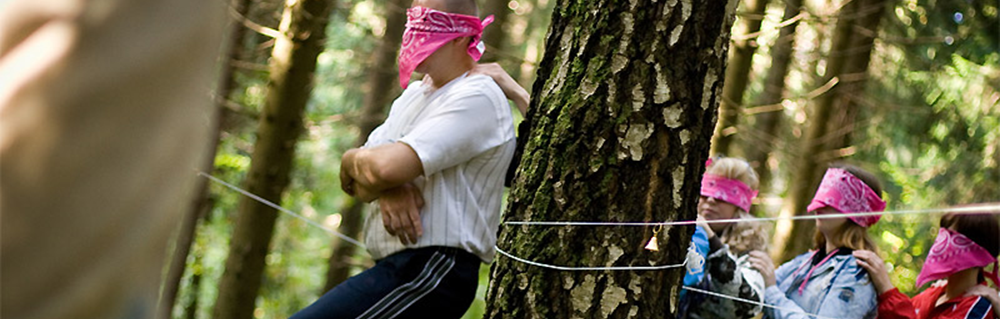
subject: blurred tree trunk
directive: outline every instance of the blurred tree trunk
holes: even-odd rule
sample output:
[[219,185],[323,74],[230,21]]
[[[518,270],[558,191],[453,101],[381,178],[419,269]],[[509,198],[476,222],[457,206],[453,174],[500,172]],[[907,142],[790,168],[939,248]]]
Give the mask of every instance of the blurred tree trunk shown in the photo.
[[737,26],[733,29],[734,39],[731,44],[724,82],[718,120],[712,139],[712,154],[729,154],[736,135],[739,115],[743,108],[743,97],[747,87],[753,63],[753,56],[758,46],[757,39],[761,26],[768,0],[744,0],[744,9],[739,16]]
[[[278,29],[281,21],[282,13],[286,0],[251,0],[250,8],[246,17],[252,22],[261,26],[273,29]],[[252,32],[244,44],[248,46],[250,54],[242,61],[255,64],[266,64],[270,55],[270,50],[276,41],[273,37],[255,32]]]
[[[699,187],[721,92],[726,54],[736,1],[661,2],[638,8],[627,1],[587,1],[561,0],[553,14],[544,57],[539,67],[527,118],[521,125],[515,161],[519,161],[504,220],[652,221],[694,219]],[[673,317],[684,268],[662,271],[558,272],[518,262],[499,255],[492,267],[486,314],[488,318]],[[498,246],[515,255],[538,262],[569,266],[645,266],[683,263],[693,227],[668,227],[659,232],[660,252],[642,249],[653,232],[652,227],[629,229],[617,227],[590,227],[500,226]]]
[[[199,221],[212,209],[212,203],[208,189],[208,179],[199,178],[194,192],[195,196],[190,205],[189,211],[182,222],[177,234],[167,274],[162,284],[160,297],[157,309],[157,317],[162,319],[171,318],[172,311],[180,287],[180,283],[185,271],[187,260]],[[230,62],[239,59],[243,51],[243,42],[246,28],[238,22],[231,20],[228,26],[229,31],[228,47],[224,49],[227,53],[222,58],[222,69],[220,75],[220,82],[215,93],[216,104],[224,104],[236,87],[235,68]],[[209,173],[213,171],[215,157],[221,134],[221,125],[227,112],[224,107],[220,107],[220,111],[216,112],[212,124],[212,135],[208,153],[202,166],[201,170]],[[248,10],[249,0],[234,0],[230,2],[231,10],[244,16]]]
[[[328,269],[326,275],[326,280],[321,292],[323,294],[335,287],[350,277],[350,272],[355,266],[351,258],[357,250],[354,245],[335,236],[332,245],[332,251],[328,263]],[[366,204],[353,198],[349,198],[341,210],[342,217],[338,231],[345,235],[353,238],[357,238],[363,227],[363,211]]]
[[504,54],[510,54],[508,51],[507,31],[509,19],[511,11],[508,6],[510,0],[487,0],[484,7],[481,16],[485,17],[489,15],[494,15],[494,22],[484,30],[482,39],[487,48],[482,58],[483,62],[498,62],[503,66],[505,70],[511,70],[519,65],[520,61],[516,60],[516,57],[504,56]]
[[[508,70],[511,76],[523,86],[528,87],[533,83],[537,63],[544,54],[544,45],[537,45],[543,42],[549,25],[549,21],[555,2],[554,0],[517,0],[520,6],[529,5],[532,10],[528,10],[525,14],[516,14],[508,18],[507,28],[509,32],[506,37],[508,47],[517,52],[519,59],[515,67]],[[519,31],[516,27],[523,24],[525,29]]]
[[[857,116],[865,98],[865,85],[868,78],[868,68],[874,43],[883,14],[886,8],[892,1],[882,0],[870,0],[863,3],[856,15],[857,19],[849,46],[849,51],[845,53],[848,57],[842,71],[842,75],[838,86],[834,91],[833,103],[832,108],[838,112],[836,118],[830,122],[828,137],[822,143],[829,143],[828,150],[839,150],[849,147],[852,143],[852,134],[857,126]],[[837,158],[851,153],[845,150],[844,152],[831,154]]]
[[[184,314],[183,318],[191,319],[195,319],[198,311],[200,290],[201,288],[200,284],[203,278],[204,266],[202,265],[205,247],[200,250],[193,253],[193,269],[191,269],[191,274],[190,284],[188,288],[189,303],[184,306]],[[211,218],[211,211],[214,207],[215,203],[214,199],[210,197],[207,203],[203,206],[205,210],[201,215],[201,223],[207,223]],[[204,244],[198,246],[203,248]]]
[[[323,49],[326,27],[334,2],[330,0],[288,0],[279,29],[283,36],[276,40],[270,63],[270,80],[263,110],[259,121],[258,136],[253,150],[251,166],[243,188],[270,201],[280,203],[281,196],[288,184],[296,142],[303,129],[302,117],[311,93],[317,56]],[[252,317],[256,298],[263,276],[264,260],[274,229],[277,211],[247,197],[240,197],[238,213],[231,240],[225,270],[219,284],[219,292],[212,318],[223,319]]]
[[[362,146],[367,140],[368,135],[385,120],[385,111],[399,91],[397,76],[396,59],[406,21],[406,12],[395,8],[407,8],[411,0],[390,0],[383,9],[386,20],[386,29],[370,61],[365,97],[358,123],[359,133],[355,146]],[[351,258],[355,253],[357,247],[334,236],[323,293],[349,278],[353,265]],[[361,231],[363,223],[363,210],[365,203],[350,198],[341,209],[341,222],[338,231],[352,238],[357,238]]]
[[[746,143],[743,148],[747,160],[759,175],[759,188],[761,193],[767,193],[771,182],[771,170],[767,165],[769,155],[774,149],[779,140],[776,136],[781,121],[784,116],[781,104],[786,85],[786,80],[791,62],[798,21],[794,21],[781,28],[778,36],[771,48],[771,64],[767,72],[763,91],[755,104],[763,106],[773,106],[773,109],[767,110],[756,115],[755,126],[755,135],[759,141],[755,143]],[[801,13],[801,0],[784,0],[785,8],[782,21],[789,21]]]
[[[198,292],[200,288],[202,277],[200,273],[196,273],[192,274],[190,288],[193,293],[189,303],[185,306],[184,311],[184,316],[181,318],[190,319],[197,319],[198,301]],[[202,259],[198,256],[196,256],[196,263],[200,264]]]
[[[863,75],[866,71],[878,25],[886,4],[883,0],[854,0],[845,5],[838,14],[838,22],[833,34],[831,50],[829,54],[826,73],[826,82],[836,78],[838,83],[816,100],[805,139],[790,181],[791,188],[789,199],[786,203],[785,215],[806,214],[806,207],[814,194],[828,163],[837,157],[832,155],[838,149],[843,147],[843,131],[834,131],[835,112],[849,111],[853,97],[861,96],[863,89],[863,81],[857,81],[858,75]],[[772,255],[779,256],[779,262],[787,261],[809,249],[812,244],[815,222],[810,220],[791,223],[787,236],[778,231]],[[779,224],[779,229],[783,223],[788,224],[786,220]],[[837,125],[846,125],[839,121]]]

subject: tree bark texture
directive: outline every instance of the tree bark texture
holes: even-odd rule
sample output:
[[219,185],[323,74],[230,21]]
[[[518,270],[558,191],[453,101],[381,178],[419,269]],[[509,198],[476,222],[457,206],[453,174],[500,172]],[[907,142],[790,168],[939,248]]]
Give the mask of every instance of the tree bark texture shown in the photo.
[[[334,3],[330,0],[290,0],[285,7],[279,30],[284,36],[277,39],[271,56],[269,89],[260,119],[248,177],[244,184],[245,189],[267,200],[280,203],[281,196],[288,184],[296,142],[303,129],[303,113],[311,93],[317,56],[323,49],[326,27]],[[219,293],[212,318],[252,318],[255,301],[262,279],[266,255],[277,216],[277,211],[247,197],[241,197],[238,206],[238,214],[230,244],[226,267],[219,285]]]
[[[358,121],[359,135],[355,146],[361,146],[366,142],[369,134],[384,121],[386,110],[399,90],[397,78],[396,57],[400,47],[403,30],[405,29],[406,15],[405,11],[395,9],[408,7],[411,0],[390,0],[383,9],[386,19],[386,31],[373,53],[365,89],[366,93]],[[348,278],[354,266],[350,259],[356,252],[356,246],[337,237],[334,237],[323,292],[328,291]],[[363,226],[363,210],[365,203],[351,199],[341,209],[341,223],[338,231],[352,238],[357,238]]]
[[[856,80],[859,74],[863,76],[867,67],[875,34],[864,30],[876,30],[886,3],[882,0],[855,0],[845,5],[838,14],[838,21],[833,35],[824,82],[837,78],[837,84],[817,99],[813,107],[808,129],[790,181],[790,194],[785,214],[806,214],[806,207],[813,197],[827,165],[835,157],[830,155],[833,150],[843,147],[843,126],[835,127],[833,114],[849,111],[852,96],[857,97],[863,93],[863,81]],[[773,254],[779,256],[779,262],[787,261],[811,248],[815,225],[815,221],[798,221],[790,224],[791,228],[787,236],[776,236]],[[846,125],[839,121],[837,125]]]
[[[794,42],[798,20],[786,25],[779,30],[779,35],[771,48],[771,64],[767,72],[763,91],[755,104],[760,105],[776,106],[774,111],[766,111],[756,115],[754,135],[760,142],[754,143],[745,143],[743,150],[747,160],[759,175],[759,189],[761,193],[768,193],[772,174],[767,164],[768,159],[778,141],[776,134],[783,118],[783,108],[778,108],[782,102],[786,85],[785,81],[788,74],[794,48]],[[801,0],[784,0],[785,8],[782,21],[789,21],[801,13]]]
[[768,0],[744,0],[745,7],[742,15],[733,32],[736,36],[730,47],[730,54],[726,71],[718,120],[712,140],[712,154],[730,154],[731,146],[736,136],[739,115],[743,108],[743,99],[749,80],[753,57],[757,47],[757,35],[760,30]]
[[[520,126],[515,162],[519,161],[504,221],[657,221],[695,218],[699,187],[719,100],[735,1],[660,1],[637,6],[636,1],[562,1],[555,5],[544,57],[540,63],[526,120]],[[657,271],[553,271],[498,256],[492,267],[486,314],[490,318],[582,318],[671,317],[675,312],[684,268]],[[501,225],[497,246],[517,256],[538,262],[566,266],[639,266],[678,264],[684,261],[693,227],[666,227],[659,232],[660,252],[642,249],[653,232],[653,227],[566,227]]]

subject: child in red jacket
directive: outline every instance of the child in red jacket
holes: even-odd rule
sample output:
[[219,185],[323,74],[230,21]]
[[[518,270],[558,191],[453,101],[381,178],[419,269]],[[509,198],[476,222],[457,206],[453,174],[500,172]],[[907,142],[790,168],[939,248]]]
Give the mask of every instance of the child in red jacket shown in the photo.
[[[996,215],[982,214],[959,214],[951,213],[942,217],[938,236],[927,257],[917,281],[918,288],[927,282],[946,278],[947,282],[936,284],[910,299],[893,286],[888,277],[883,261],[874,253],[862,250],[853,252],[860,266],[868,271],[878,292],[878,318],[887,319],[903,318],[924,319],[936,318],[945,319],[958,318],[993,319],[1000,318],[1000,295],[986,284],[984,278],[990,278],[997,286],[997,256],[1000,251],[1000,228]],[[992,273],[983,270],[989,264],[994,264]]]

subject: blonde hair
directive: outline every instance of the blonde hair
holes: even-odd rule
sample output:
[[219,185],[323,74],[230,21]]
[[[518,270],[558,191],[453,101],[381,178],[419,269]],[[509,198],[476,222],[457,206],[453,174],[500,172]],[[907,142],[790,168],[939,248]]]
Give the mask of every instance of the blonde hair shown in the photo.
[[[867,229],[851,221],[846,221],[839,229],[836,235],[841,247],[845,247],[854,250],[859,250],[863,249],[878,253],[878,249],[871,237],[867,232]],[[824,249],[826,245],[826,237],[817,229],[814,236],[815,250]]]
[[[719,235],[721,241],[730,246],[730,251],[737,255],[741,255],[754,250],[765,250],[767,246],[767,239],[766,232],[761,224],[756,222],[735,222],[726,227]],[[757,190],[759,185],[759,178],[757,174],[745,160],[737,158],[720,157],[713,160],[712,164],[706,169],[706,174],[718,176],[741,181],[753,190]],[[749,212],[737,207],[738,218],[743,219],[753,217]]]
[[738,180],[742,182],[752,189],[757,191],[759,184],[759,178],[756,172],[752,169],[747,161],[738,158],[724,157],[720,157],[713,160],[712,164],[708,166],[705,173],[711,175],[720,176],[725,178]]

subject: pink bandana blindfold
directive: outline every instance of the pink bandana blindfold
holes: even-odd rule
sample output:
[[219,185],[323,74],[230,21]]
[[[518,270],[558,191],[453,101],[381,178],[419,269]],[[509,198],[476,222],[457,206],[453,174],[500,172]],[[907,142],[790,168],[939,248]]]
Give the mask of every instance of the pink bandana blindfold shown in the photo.
[[740,208],[749,213],[752,202],[752,199],[756,197],[757,193],[741,181],[733,179],[728,179],[720,176],[705,174],[703,178],[700,192],[702,196],[710,197],[727,202]]
[[997,259],[983,248],[962,234],[946,228],[940,228],[939,233],[925,261],[922,269],[917,278],[916,287],[919,287],[928,282],[945,278],[957,272],[974,267],[984,267],[992,263],[995,265],[992,273],[986,273],[987,278],[991,279],[995,284],[1000,285],[997,276]]
[[469,44],[468,53],[475,61],[479,60],[483,53],[483,46],[480,41],[483,28],[493,22],[493,15],[489,16],[482,20],[473,16],[444,12],[424,7],[417,6],[407,10],[407,18],[406,29],[403,34],[402,45],[398,59],[400,80],[401,87],[407,88],[412,73],[420,63],[447,42],[457,38],[471,36],[472,38]]
[[[827,206],[832,207],[842,213],[880,212],[884,211],[886,204],[881,198],[879,194],[877,194],[862,181],[845,170],[838,168],[830,168],[826,172],[822,181],[812,201],[807,207],[807,211],[813,211]],[[848,218],[863,227],[868,227],[874,224],[881,218],[878,214],[870,216],[857,216]]]

